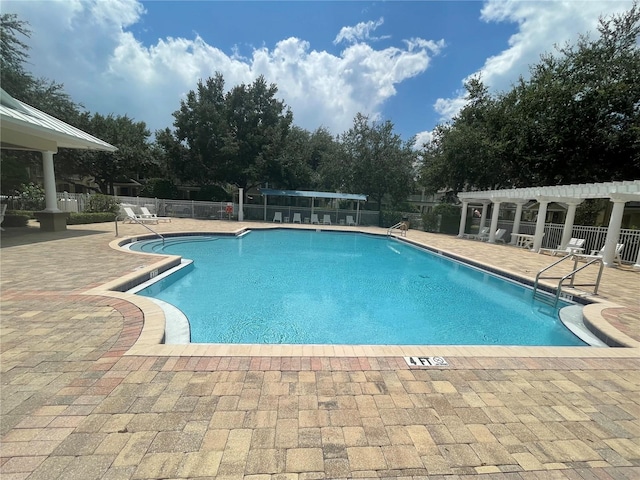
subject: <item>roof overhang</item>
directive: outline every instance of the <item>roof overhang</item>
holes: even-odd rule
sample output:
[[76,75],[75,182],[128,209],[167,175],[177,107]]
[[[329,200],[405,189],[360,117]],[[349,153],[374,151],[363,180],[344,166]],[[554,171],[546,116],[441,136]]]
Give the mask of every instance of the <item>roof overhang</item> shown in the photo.
[[584,184],[565,185],[498,190],[461,192],[457,194],[458,198],[469,203],[480,203],[497,202],[512,203],[531,200],[540,200],[566,203],[574,201],[580,202],[585,199],[605,198],[620,199],[627,201],[640,201],[640,179],[631,181],[626,181]]
[[37,109],[15,99],[1,89],[0,110],[1,148],[6,149],[45,151],[52,151],[56,152],[58,148],[65,148],[113,152],[118,148]]
[[258,189],[263,196],[280,196],[299,197],[316,198],[339,199],[363,201],[367,201],[367,195],[359,194],[354,194],[334,192],[303,191],[293,190],[283,190],[264,188]]

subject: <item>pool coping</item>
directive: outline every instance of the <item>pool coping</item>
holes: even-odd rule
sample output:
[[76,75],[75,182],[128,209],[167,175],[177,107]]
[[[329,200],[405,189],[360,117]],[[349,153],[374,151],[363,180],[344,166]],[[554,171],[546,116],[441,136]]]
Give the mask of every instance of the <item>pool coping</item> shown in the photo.
[[[181,256],[129,251],[131,254],[158,257],[158,261],[151,265],[86,291],[83,295],[100,295],[127,301],[139,308],[143,315],[144,323],[139,337],[124,355],[133,356],[190,356],[207,357],[230,356],[294,357],[406,357],[410,356],[429,357],[437,356],[448,357],[552,357],[635,358],[640,357],[640,343],[617,329],[606,320],[603,314],[604,310],[625,308],[620,305],[595,298],[581,299],[580,303],[589,302],[584,308],[585,325],[596,335],[612,347],[496,346],[472,345],[353,345],[235,344],[211,344],[195,343],[176,345],[164,344],[165,326],[165,316],[161,308],[149,299],[126,291],[181,263]],[[506,278],[529,286],[534,283],[531,279],[440,248],[434,248],[413,239],[392,235],[396,239]],[[215,235],[237,236],[249,230],[296,229],[300,227],[266,225],[262,227],[244,227],[226,232],[172,232],[164,237]],[[109,243],[110,247],[122,253],[124,245],[138,240],[156,238],[152,233],[115,239]],[[348,231],[377,236],[385,236],[381,233],[366,231],[351,227]],[[314,229],[342,232],[346,230],[313,225]],[[554,290],[553,286],[542,285],[547,292]]]

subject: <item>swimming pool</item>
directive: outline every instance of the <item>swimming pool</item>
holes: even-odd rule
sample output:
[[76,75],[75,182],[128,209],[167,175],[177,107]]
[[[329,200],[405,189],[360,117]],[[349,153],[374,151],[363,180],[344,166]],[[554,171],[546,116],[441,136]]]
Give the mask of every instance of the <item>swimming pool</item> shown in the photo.
[[415,345],[585,345],[558,321],[557,309],[533,300],[531,289],[395,239],[364,234],[309,230],[276,229],[272,230],[255,230],[241,237],[229,236],[177,237],[167,239],[164,246],[157,240],[138,242],[130,247],[135,250],[179,255],[194,260],[193,265],[142,290],[138,294],[157,298],[176,306],[186,314],[191,324],[191,341],[195,343],[326,344]]

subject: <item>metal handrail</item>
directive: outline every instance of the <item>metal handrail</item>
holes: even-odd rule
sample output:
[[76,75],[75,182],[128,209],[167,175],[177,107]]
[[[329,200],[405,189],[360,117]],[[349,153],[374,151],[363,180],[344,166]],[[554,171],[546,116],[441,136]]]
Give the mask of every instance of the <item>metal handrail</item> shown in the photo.
[[122,216],[122,220],[127,219],[131,220],[147,229],[155,235],[161,238],[164,247],[165,241],[165,237],[161,234],[157,232],[144,223],[135,218],[124,214],[120,214],[115,217],[115,225],[116,237],[119,235],[118,230],[118,218],[119,220]]
[[[592,257],[592,256],[576,254],[571,254],[564,257],[539,271],[536,276],[533,289],[534,297],[538,288],[539,280],[542,279],[559,280],[556,292],[554,306],[557,306],[561,292],[563,283],[568,279],[570,279],[569,287],[573,288],[577,286],[594,286],[594,294],[598,294],[597,293],[602,275],[604,265],[602,257],[598,256]],[[579,284],[575,283],[575,277],[577,273],[595,263],[599,263],[600,266],[597,278],[595,283],[583,283]],[[569,273],[560,277],[554,276],[542,276],[540,274],[569,259],[574,260],[574,269]],[[579,267],[577,267],[579,260],[592,258],[586,264]]]
[[406,230],[401,229],[400,227],[405,224],[404,220],[390,227],[389,228],[387,231],[387,236],[390,236],[393,230],[396,229],[400,230],[401,231],[401,235],[406,236]]

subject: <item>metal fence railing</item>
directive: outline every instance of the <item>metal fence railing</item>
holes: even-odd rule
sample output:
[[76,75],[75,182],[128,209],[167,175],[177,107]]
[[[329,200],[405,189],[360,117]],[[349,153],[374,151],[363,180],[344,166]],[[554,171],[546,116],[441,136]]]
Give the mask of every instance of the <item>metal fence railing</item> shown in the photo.
[[[228,213],[227,202],[213,202],[186,200],[174,200],[140,197],[117,196],[116,200],[122,204],[136,207],[145,206],[153,213],[163,216],[203,219],[237,219],[239,204],[232,203],[232,214]],[[267,205],[265,218],[265,206],[256,204],[244,204],[244,219],[250,221],[265,221],[272,222],[276,212],[281,212],[283,219],[292,222],[294,213],[300,213],[302,223],[310,223],[311,209],[306,207]],[[314,208],[314,213],[318,214],[320,221],[326,213],[330,216],[332,224],[346,224],[346,216],[351,216],[361,226],[377,226],[379,221],[379,211]],[[600,250],[604,245],[608,227],[574,225],[571,237],[585,239],[585,252],[589,253],[593,250]],[[619,243],[625,244],[620,256],[624,262],[635,263],[640,249],[640,230],[632,229],[621,229]],[[58,208],[63,211],[74,212],[84,211],[91,195],[62,192],[57,192]],[[542,248],[556,248],[560,246],[564,224],[546,223]],[[1,201],[8,204],[8,210],[38,210],[45,206],[25,206],[25,200],[19,197],[5,196]],[[519,233],[535,234],[535,222],[520,222]],[[500,220],[497,228],[505,228],[507,232],[504,237],[508,243],[513,227],[513,221]],[[421,220],[419,214],[407,214],[413,228],[420,228]],[[479,223],[479,219],[473,219],[473,224]]]
[[[581,225],[574,225],[571,237],[585,239],[584,250],[587,254],[594,250],[599,250],[604,246],[606,238],[608,227],[585,226]],[[623,262],[635,263],[640,249],[640,230],[632,229],[621,229],[620,234],[619,243],[624,244],[621,254]],[[544,229],[545,233],[542,244],[542,248],[557,248],[561,242],[564,225],[560,224],[546,223]],[[536,222],[521,222],[519,230],[519,233],[530,234],[535,234]],[[513,228],[513,221],[498,221],[498,227],[507,229],[507,233],[504,238],[508,241]]]

